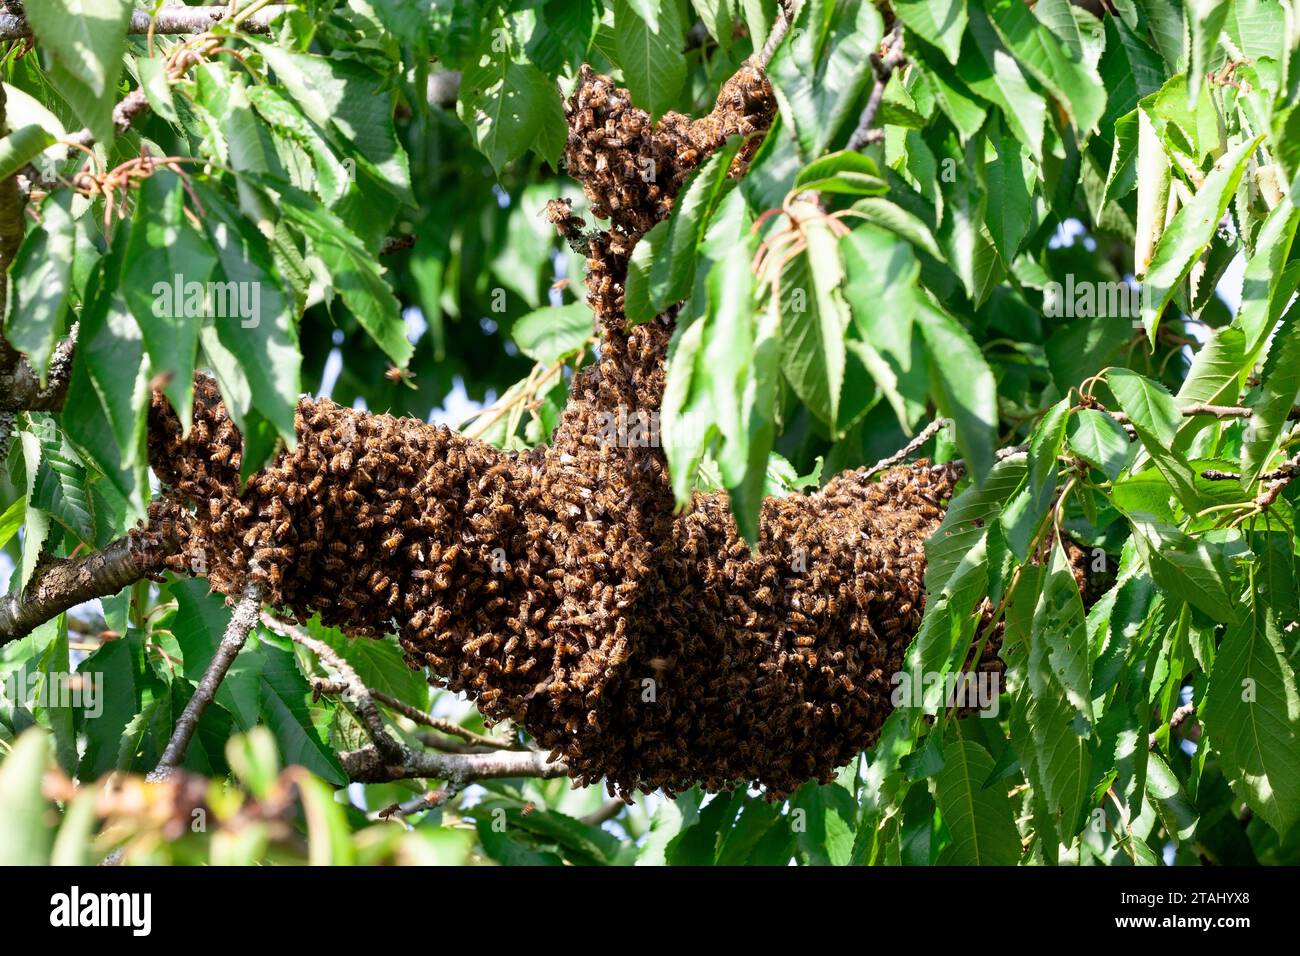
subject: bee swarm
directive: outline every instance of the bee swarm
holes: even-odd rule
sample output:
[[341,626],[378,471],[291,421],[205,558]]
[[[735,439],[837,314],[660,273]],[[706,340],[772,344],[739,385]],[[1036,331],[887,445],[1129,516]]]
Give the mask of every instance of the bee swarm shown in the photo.
[[[444,428],[303,398],[296,414],[297,444],[238,490],[241,440],[210,377],[197,378],[192,429],[185,439],[170,405],[155,393],[150,418],[150,459],[164,484],[181,550],[167,564],[181,574],[204,568],[214,589],[234,596],[252,576],[272,604],[303,620],[314,615],[355,635],[398,634],[410,665],[473,697],[488,721],[515,720],[588,784],[604,777],[611,792],[763,784],[773,796],[789,793],[809,778],[824,780],[876,738],[890,709],[891,681],[922,618],[925,538],[937,527],[959,472],[955,467],[904,466],[871,481],[860,471],[841,474],[816,493],[767,500],[762,507],[760,548],[755,555],[739,536],[724,494],[697,494],[688,514],[676,514],[662,450],[601,441],[601,412],[619,407],[650,410],[659,407],[672,316],[626,330],[621,298],[628,257],[637,239],[666,216],[685,177],[730,135],[749,136],[731,172],[739,176],[776,110],[763,72],[747,64],[725,85],[712,114],[694,122],[672,113],[654,123],[608,80],[585,69],[568,105],[567,166],[583,183],[595,215],[611,220],[609,229],[589,235],[588,290],[602,336],[600,361],[576,374],[566,410],[549,446],[508,454]],[[575,241],[582,222],[554,204],[551,219]],[[654,182],[643,179],[644,159],[654,162]]]

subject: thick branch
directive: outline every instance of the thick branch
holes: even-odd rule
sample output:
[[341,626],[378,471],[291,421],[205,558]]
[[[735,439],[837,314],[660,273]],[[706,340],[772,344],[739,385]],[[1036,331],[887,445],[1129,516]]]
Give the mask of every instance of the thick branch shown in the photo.
[[262,597],[260,588],[250,583],[245,589],[213,658],[174,727],[172,735],[157,766],[146,778],[152,781],[166,779],[180,764],[204,712],[213,699],[228,670],[244,645],[250,632],[257,622]]
[[476,780],[515,777],[537,777],[548,779],[566,775],[569,769],[563,762],[550,760],[547,754],[537,751],[503,751],[481,754],[447,754],[434,752],[408,751],[401,764],[387,763],[375,747],[369,746],[362,749],[341,754],[340,759],[345,771],[353,782],[375,783],[414,778],[444,779],[455,785],[463,785]]
[[[162,8],[153,19],[153,33],[157,35],[196,34],[206,31],[230,13],[229,6],[178,7]],[[289,5],[273,5],[256,12],[240,24],[240,29],[250,33],[269,33],[274,18],[294,8]],[[0,40],[25,39],[33,35],[26,17],[5,13],[0,15]],[[137,35],[149,34],[151,18],[145,10],[136,10],[132,14],[127,33]]]
[[36,569],[26,589],[0,597],[0,645],[22,638],[36,627],[70,608],[89,600],[116,594],[123,588],[145,577],[158,568],[163,554],[170,552],[170,545],[153,545],[134,533],[116,540],[99,551],[77,558],[57,559]]
[[[22,356],[16,354],[12,366],[5,370],[0,360],[0,413],[24,411],[59,411],[62,407],[71,374],[73,353],[80,323],[74,323],[67,337],[56,348],[50,359],[46,384],[42,386],[38,374]],[[0,339],[0,349],[8,345]]]

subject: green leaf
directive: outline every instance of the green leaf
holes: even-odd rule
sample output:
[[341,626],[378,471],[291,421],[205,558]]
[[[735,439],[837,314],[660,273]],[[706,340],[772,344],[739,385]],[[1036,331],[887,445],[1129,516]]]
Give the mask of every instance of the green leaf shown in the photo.
[[1092,721],[1090,648],[1081,596],[1070,564],[1059,537],[1053,544],[1051,563],[1043,580],[1031,627],[1028,674],[1031,693],[1037,698],[1065,698],[1085,720]]
[[1068,442],[1072,451],[1091,465],[1101,470],[1113,482],[1128,464],[1131,451],[1131,444],[1122,426],[1110,416],[1094,409],[1083,409],[1073,414],[1068,427]]
[[50,756],[46,733],[38,728],[31,728],[18,738],[0,766],[0,866],[39,866],[48,864],[54,836],[49,820],[50,806],[43,795],[42,788]]
[[[393,97],[388,80],[353,60],[293,53],[272,42],[258,42],[257,47],[280,84],[299,105],[307,117],[323,129],[332,131],[336,143],[346,146],[361,167],[372,174],[377,184],[401,201],[410,202],[412,198],[408,159],[397,137],[393,116]],[[539,124],[544,112],[540,110],[531,121]]]
[[873,5],[850,0],[808,0],[788,38],[778,50],[768,70],[782,117],[792,125],[802,156],[808,160],[821,156],[854,112],[860,94],[871,78],[869,56],[875,52],[883,34],[883,21]]
[[799,826],[794,827],[796,843],[802,855],[813,865],[832,866],[846,866],[851,854],[856,830],[857,806],[848,790],[838,784],[819,786],[813,781],[801,787],[791,801],[791,819],[799,819]]
[[26,475],[26,522],[22,542],[22,550],[19,571],[19,586],[24,589],[31,580],[41,558],[50,527],[49,516],[33,503],[35,488],[42,452],[42,445],[38,435],[29,428],[21,431],[19,435]]
[[1194,840],[1200,817],[1198,810],[1187,794],[1176,775],[1158,752],[1151,752],[1147,759],[1146,791],[1154,805],[1167,832],[1179,842]]
[[71,191],[59,190],[40,205],[42,222],[28,232],[11,266],[12,284],[12,306],[4,326],[6,337],[14,347],[25,354],[44,382],[50,357],[66,327],[67,306],[73,296],[72,275],[74,258],[75,228],[70,209],[72,200]]
[[1186,10],[1190,36],[1188,45],[1190,53],[1187,72],[1189,105],[1194,106],[1198,97],[1205,76],[1209,71],[1218,49],[1219,37],[1226,23],[1229,11],[1233,4],[1226,0],[1189,0]]
[[624,0],[614,0],[614,23],[617,58],[634,103],[650,112],[655,119],[672,107],[681,91],[686,78],[685,39],[678,4],[672,0],[659,5],[658,15],[648,14],[646,9]]
[[[1179,407],[1200,403],[1223,405],[1235,405],[1241,389],[1242,376],[1251,369],[1244,351],[1244,336],[1239,329],[1230,326],[1216,330],[1197,353],[1175,399]],[[1208,416],[1192,416],[1184,418],[1177,429],[1173,449],[1187,454],[1197,434],[1215,421]]]
[[352,667],[367,688],[387,694],[420,709],[428,706],[429,686],[421,673],[405,665],[403,652],[394,637],[360,639],[348,636],[338,629],[322,626],[317,618],[308,623],[308,630],[312,635],[330,646]]
[[169,123],[180,125],[180,121],[175,107],[166,60],[161,57],[145,57],[137,56],[135,60],[140,80],[140,88],[144,91],[152,110]]
[[844,274],[835,234],[822,223],[807,223],[804,229],[807,246],[805,252],[791,260],[782,271],[780,294],[784,344],[783,369],[795,392],[814,414],[836,431],[836,427],[845,375],[846,356],[844,339],[851,317],[840,287]]
[[286,765],[300,765],[334,786],[345,786],[348,780],[328,739],[328,722],[321,708],[313,706],[311,687],[298,669],[292,653],[262,640],[259,645],[246,651],[245,665],[257,671],[260,701],[259,722],[269,727],[275,736],[280,754]]
[[111,140],[113,131],[111,119],[133,5],[132,0],[40,0],[23,8],[42,51],[47,51],[54,64],[57,81],[64,86],[72,107],[97,141]]
[[119,225],[110,254],[102,258],[97,272],[88,284],[86,307],[82,309],[77,347],[78,365],[83,368],[99,399],[123,465],[141,467],[137,475],[141,479],[146,456],[145,446],[146,412],[149,400],[149,371],[144,361],[145,351],[140,327],[128,309],[120,285],[123,262],[129,239],[129,223]]
[[539,151],[548,162],[555,166],[564,140],[554,134],[565,126],[558,88],[532,64],[515,62],[503,52],[486,55],[463,71],[457,113],[470,131],[475,145],[488,159],[499,176],[507,164],[531,148]]
[[955,61],[958,76],[972,92],[999,107],[1009,128],[1037,161],[1042,162],[1043,131],[1047,116],[1047,103],[1003,45],[982,7],[976,4],[971,9],[969,34],[975,50]]
[[210,284],[218,260],[206,237],[196,230],[184,215],[185,191],[177,174],[160,171],[142,183],[125,259],[123,286],[127,306],[139,324],[152,375],[168,377],[164,389],[187,433],[190,424],[193,377],[201,321],[216,307]]
[[888,185],[880,178],[877,166],[871,158],[856,151],[842,150],[822,157],[805,166],[795,179],[794,188],[798,190],[807,190],[855,195],[882,195],[888,191]]
[[964,327],[953,317],[930,302],[922,301],[918,304],[917,317],[930,360],[931,390],[941,414],[952,419],[955,427],[957,444],[975,481],[981,484],[992,468],[998,418],[996,381],[981,351]]
[[1137,550],[1159,587],[1210,615],[1214,620],[1224,623],[1235,622],[1238,618],[1237,606],[1228,593],[1228,575],[1221,552],[1217,552],[1205,541],[1190,537],[1177,529],[1142,512],[1131,512],[1129,517],[1136,533],[1133,538]]
[[297,786],[307,824],[308,848],[308,863],[314,866],[344,866],[352,864],[354,856],[352,833],[343,804],[336,801],[333,789],[320,780],[304,776],[297,779]]
[[1149,339],[1153,346],[1161,315],[1182,280],[1211,241],[1245,170],[1247,160],[1261,141],[1262,135],[1238,144],[1218,159],[1189,204],[1179,210],[1160,238],[1143,281],[1142,317]]
[[839,241],[846,274],[843,295],[851,310],[856,337],[851,334],[847,345],[871,374],[877,387],[894,410],[902,427],[909,432],[923,414],[928,395],[928,377],[919,345],[919,336],[915,335],[916,285],[921,268],[909,244],[885,230],[865,222]]
[[373,257],[360,240],[338,216],[321,207],[302,194],[285,190],[279,206],[281,213],[307,236],[328,270],[334,289],[368,334],[400,369],[406,367],[414,351],[408,338],[398,302]]
[[1040,836],[1069,844],[1082,823],[1083,811],[1089,797],[1089,779],[1092,761],[1088,745],[1087,724],[1063,695],[1034,696],[1025,685],[1012,703],[1011,741],[1020,756],[1028,777],[1043,802],[1045,822],[1035,819]]
[[40,126],[32,124],[17,129],[0,139],[0,180],[8,179],[56,142],[56,138]]
[[494,829],[493,820],[489,818],[482,818],[475,821],[480,843],[488,857],[505,866],[564,866],[564,861],[553,852],[541,852],[531,849],[508,833]]
[[1017,864],[1021,855],[1020,838],[1015,826],[1013,810],[1004,785],[996,782],[985,787],[994,767],[994,761],[979,743],[958,738],[944,747],[944,767],[934,779],[934,797],[945,825],[952,836],[952,842],[940,854],[939,865],[960,865],[1006,866]]
[[1025,487],[1002,515],[1002,522],[1008,545],[1021,561],[1027,560],[1032,537],[1055,500],[1053,493],[1057,483],[1057,458],[1060,453],[1070,412],[1070,401],[1063,399],[1047,411],[1031,436],[1028,453],[1029,468]]
[[1116,368],[1109,371],[1107,381],[1133,425],[1146,431],[1166,446],[1172,444],[1182,416],[1172,395],[1160,384],[1128,369]]
[[594,334],[592,310],[584,301],[566,305],[540,308],[520,318],[512,327],[511,336],[522,353],[536,361],[549,365],[580,348]]
[[102,645],[79,665],[78,672],[86,680],[93,681],[103,688],[102,705],[98,714],[86,713],[81,727],[87,739],[77,774],[83,779],[94,779],[110,771],[130,767],[134,752],[122,752],[122,742],[128,727],[147,705],[162,694],[165,687],[147,660],[146,634],[133,628],[125,636]]
[[1232,324],[1242,330],[1246,337],[1245,346],[1246,354],[1253,357],[1263,345],[1284,303],[1277,302],[1283,270],[1288,260],[1300,218],[1300,209],[1286,197],[1270,213],[1256,239],[1254,255],[1247,262],[1243,277],[1240,309]]
[[14,536],[23,524],[26,507],[26,503],[24,497],[17,497],[0,516],[0,548],[4,547]]
[[277,276],[273,256],[265,237],[221,198],[207,194],[204,201],[209,214],[203,219],[210,242],[218,257],[218,269],[225,282],[221,289],[227,304],[212,321],[219,341],[236,358],[249,383],[252,406],[272,425],[291,450],[296,444],[294,417],[301,388],[301,356],[296,325],[294,301]]
[[987,536],[989,526],[997,522],[1005,504],[1023,483],[1026,475],[1026,464],[1022,457],[1011,457],[997,463],[982,486],[971,485],[952,500],[939,527],[925,542],[926,562],[925,585],[926,593],[936,595],[945,590],[950,590],[949,583],[965,559]]
[[741,140],[734,138],[690,176],[674,206],[669,219],[657,225],[638,242],[629,265],[625,296],[626,317],[633,323],[646,321],[687,297],[693,287],[699,247],[709,223],[731,185],[727,172]]
[[86,469],[71,447],[66,444],[48,419],[36,430],[42,445],[41,461],[33,491],[31,504],[48,513],[57,520],[71,533],[84,542],[95,543],[94,522],[86,490],[87,478]]
[[1261,376],[1261,393],[1253,408],[1242,446],[1242,466],[1243,481],[1248,484],[1256,480],[1274,453],[1283,428],[1300,394],[1300,311],[1293,307],[1283,319],[1277,333],[1269,345]]
[[1295,672],[1285,652],[1280,620],[1251,588],[1244,597],[1250,610],[1237,622],[1230,624],[1219,647],[1203,705],[1199,710],[1200,718],[1236,794],[1284,837],[1300,817],[1300,695],[1297,691]]
[[906,27],[943,52],[951,64],[958,65],[962,37],[967,27],[967,17],[966,0],[898,0],[893,6],[894,11]]
[[1105,109],[1105,90],[1096,69],[1085,61],[1080,53],[1072,49],[1036,18],[1033,12],[1019,0],[994,0],[988,6],[987,11],[995,29],[1018,63],[1060,100],[1078,131],[1085,135],[1096,130]]
[[928,225],[913,213],[884,198],[871,197],[858,200],[853,206],[854,210],[861,213],[868,221],[887,229],[899,236],[940,262],[945,261],[945,257]]
[[985,222],[999,254],[1004,262],[1012,262],[1034,223],[1033,195],[1040,174],[1034,164],[1017,142],[999,128],[990,138],[997,151],[997,158],[985,167],[985,178],[989,195],[997,199],[986,208]]
[[1107,381],[1128,416],[1145,450],[1189,513],[1200,511],[1201,496],[1196,487],[1195,475],[1185,456],[1174,447],[1177,431],[1182,422],[1182,416],[1174,399],[1161,385],[1129,370],[1116,368],[1107,373]]

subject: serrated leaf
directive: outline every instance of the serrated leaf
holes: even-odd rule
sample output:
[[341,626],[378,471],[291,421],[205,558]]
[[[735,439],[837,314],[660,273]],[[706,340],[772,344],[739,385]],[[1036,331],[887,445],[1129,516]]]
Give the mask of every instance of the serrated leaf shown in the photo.
[[626,0],[614,0],[614,23],[617,58],[635,105],[647,110],[656,119],[675,103],[685,81],[684,33],[677,2],[670,2],[659,5],[658,14],[647,15],[647,11]]
[[940,412],[954,421],[957,443],[976,482],[982,483],[992,467],[998,417],[995,380],[984,356],[970,335],[954,317],[927,301],[920,301],[917,316],[930,360],[931,390]]
[[1108,479],[1114,481],[1128,464],[1132,446],[1122,426],[1110,416],[1094,409],[1083,409],[1073,414],[1068,427],[1068,440],[1071,450],[1090,464],[1105,473]]
[[944,767],[934,779],[934,796],[944,823],[952,837],[952,842],[939,854],[940,865],[966,865],[1000,866],[1015,865],[1020,857],[1020,838],[1015,826],[1013,810],[1004,785],[995,783],[988,787],[984,785],[994,766],[993,760],[979,743],[958,738],[944,747]]
[[1281,835],[1285,835],[1300,817],[1300,702],[1294,669],[1288,660],[1275,614],[1252,591],[1245,595],[1248,608],[1240,621],[1230,624],[1218,649],[1205,700],[1198,713],[1235,791]]
[[1212,239],[1245,170],[1246,162],[1262,139],[1261,135],[1237,145],[1218,159],[1189,204],[1181,208],[1160,237],[1143,281],[1142,318],[1150,343],[1154,345],[1160,317],[1180,283]]

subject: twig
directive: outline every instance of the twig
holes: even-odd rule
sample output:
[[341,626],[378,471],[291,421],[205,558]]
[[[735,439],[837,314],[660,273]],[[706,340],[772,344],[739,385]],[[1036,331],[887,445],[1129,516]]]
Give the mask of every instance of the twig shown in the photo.
[[395,803],[381,810],[377,814],[378,819],[387,820],[394,816],[406,816],[445,805],[449,801],[463,790],[463,785],[449,785],[443,789],[429,791],[419,796],[406,801]]
[[1300,453],[1298,453],[1266,477],[1268,481],[1264,489],[1256,497],[1253,503],[1255,508],[1262,512],[1268,510],[1275,502],[1279,494],[1292,480],[1300,470]]
[[250,632],[257,622],[262,596],[261,588],[250,581],[245,587],[214,656],[174,727],[172,735],[156,768],[148,774],[147,779],[153,781],[166,779],[179,766],[192,739],[203,713],[214,698],[219,687],[234,660],[244,645]]
[[459,738],[472,745],[494,749],[513,749],[515,745],[513,740],[506,740],[476,733],[450,720],[433,716],[383,692],[372,691],[372,697],[411,720],[417,723]]
[[891,32],[885,38],[887,49],[883,57],[876,53],[871,54],[870,59],[875,79],[873,87],[855,130],[845,147],[849,150],[857,151],[872,143],[883,139],[883,130],[872,128],[883,99],[885,90],[894,71],[907,61],[903,51],[903,37],[901,26],[896,24]]
[[[1171,716],[1168,724],[1168,728],[1171,734],[1189,718],[1195,713],[1195,702],[1189,702],[1176,709]],[[1158,731],[1150,733],[1148,743],[1148,749],[1153,751],[1157,749],[1158,743]]]
[[[1245,406],[1233,406],[1215,405],[1203,403],[1195,403],[1179,408],[1182,417],[1193,417],[1203,415],[1212,416],[1221,420],[1235,418],[1247,418],[1251,416],[1253,410]],[[1108,414],[1121,424],[1128,424],[1132,420],[1123,412],[1106,410]]]
[[863,478],[869,478],[880,472],[900,463],[931,439],[941,428],[948,424],[948,419],[939,416],[928,425],[903,448],[899,451],[888,457],[879,461],[864,473]]
[[324,665],[333,670],[339,675],[341,681],[333,686],[344,686],[371,739],[387,761],[401,762],[407,757],[407,749],[389,733],[374,701],[373,693],[362,681],[351,664],[326,643],[311,636],[294,624],[278,619],[264,612],[262,616],[263,623],[274,631],[312,651]]
[[607,801],[597,810],[580,818],[582,822],[590,826],[599,827],[604,823],[615,818],[628,804],[618,798]]
[[753,58],[756,65],[765,70],[770,63],[778,47],[789,31],[793,23],[797,20],[803,5],[803,0],[783,0],[779,4],[779,13],[762,48]]

